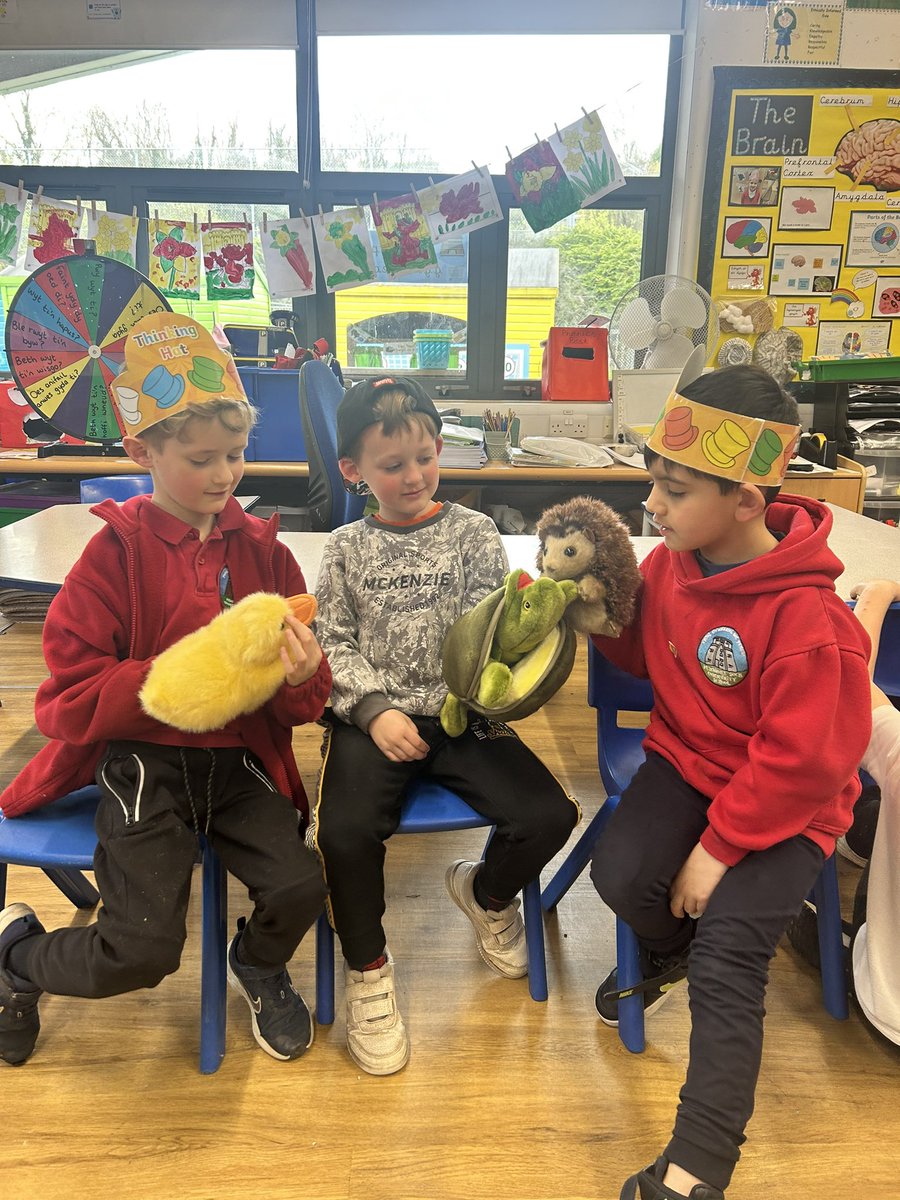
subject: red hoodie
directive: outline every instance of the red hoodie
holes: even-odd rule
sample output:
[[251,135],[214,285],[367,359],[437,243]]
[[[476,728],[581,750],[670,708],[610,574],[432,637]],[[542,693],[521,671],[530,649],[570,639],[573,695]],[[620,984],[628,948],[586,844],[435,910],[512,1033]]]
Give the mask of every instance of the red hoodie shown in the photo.
[[693,552],[671,552],[661,544],[642,562],[643,585],[637,617],[619,639],[593,637],[596,647],[615,664],[652,682],[655,702],[643,747],[669,760],[691,786],[712,799],[701,843],[715,857],[730,867],[750,851],[761,850],[801,833],[831,854],[836,838],[849,827],[860,786],[856,772],[871,732],[867,635],[833,588],[843,566],[826,544],[833,517],[824,505],[802,497],[782,496],[767,509],[768,529],[785,536],[773,550],[724,572],[705,578]]
[[[95,768],[109,740],[126,739],[170,743],[172,730],[145,714],[137,698],[155,654],[167,648],[159,643],[166,611],[165,555],[161,541],[141,517],[151,497],[142,495],[120,506],[109,499],[91,510],[108,524],[90,540],[49,609],[42,642],[50,676],[37,691],[35,709],[37,725],[50,741],[0,795],[2,813],[9,818],[52,801],[93,781]],[[292,726],[319,719],[331,690],[331,671],[324,657],[314,677],[297,687],[283,686],[266,705],[229,726],[261,761],[277,789],[307,815],[307,800],[292,751]],[[246,514],[232,497],[219,518],[235,602],[260,589],[289,596],[307,590],[302,572],[288,549],[276,539],[277,519],[265,522]]]

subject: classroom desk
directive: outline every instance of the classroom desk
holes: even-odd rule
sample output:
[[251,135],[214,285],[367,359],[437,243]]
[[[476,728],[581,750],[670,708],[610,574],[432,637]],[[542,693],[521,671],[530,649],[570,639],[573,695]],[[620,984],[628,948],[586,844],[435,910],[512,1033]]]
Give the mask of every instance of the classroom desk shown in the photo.
[[[56,592],[90,536],[101,527],[101,521],[90,513],[88,505],[59,505],[41,511],[0,530],[0,586],[50,593]],[[846,568],[837,581],[837,593],[847,600],[854,584],[877,578],[890,578],[900,581],[900,531],[837,506],[831,505],[834,522],[830,545]],[[279,537],[297,557],[310,588],[314,587],[327,533],[280,532]],[[534,571],[538,540],[535,536],[503,536],[511,567]],[[639,562],[658,541],[656,537],[636,537],[632,540]]]
[[[466,485],[480,493],[485,488],[499,500],[507,488],[589,484],[601,490],[608,485],[634,485],[636,506],[644,497],[639,488],[649,489],[649,476],[645,469],[618,465],[603,468],[515,467],[508,464],[490,462],[479,469],[441,468],[441,484]],[[126,457],[104,457],[54,456],[38,459],[36,450],[10,451],[27,457],[4,458],[0,450],[0,476],[54,477],[65,476],[80,478],[96,475],[139,474],[142,470]],[[841,459],[838,469],[824,474],[791,474],[783,490],[811,497],[861,513],[866,489],[864,469],[850,460]],[[244,476],[247,480],[307,480],[309,473],[308,462],[265,462],[246,462]]]

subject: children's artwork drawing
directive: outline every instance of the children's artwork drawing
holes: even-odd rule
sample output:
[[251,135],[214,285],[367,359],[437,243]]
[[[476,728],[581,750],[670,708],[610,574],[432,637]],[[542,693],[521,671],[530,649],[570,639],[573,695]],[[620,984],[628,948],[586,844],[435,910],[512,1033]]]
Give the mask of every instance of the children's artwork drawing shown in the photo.
[[201,238],[203,261],[207,287],[207,299],[212,300],[252,298],[255,278],[251,229],[246,222],[206,222],[201,225]]
[[437,258],[427,222],[415,194],[407,193],[372,205],[372,213],[379,243],[388,275],[392,277],[437,266]]
[[259,229],[270,295],[281,297],[297,297],[313,294],[316,290],[316,271],[313,245],[314,239],[311,219],[307,217],[297,217],[268,224]]
[[624,186],[625,179],[606,132],[595,110],[574,123],[557,132],[548,139],[551,148],[580,199],[580,206],[585,207],[610,192]]
[[139,221],[138,217],[95,210],[87,212],[86,237],[95,241],[96,254],[114,259],[134,268],[136,264],[136,241]]
[[767,256],[770,244],[772,218],[739,218],[725,218],[722,248],[721,253],[724,258]]
[[15,272],[17,263],[23,217],[26,201],[24,191],[20,202],[18,188],[0,182],[0,274]]
[[534,232],[540,232],[575,212],[582,206],[580,197],[553,151],[548,141],[543,140],[506,163],[506,174],[525,219]]
[[149,258],[149,276],[152,283],[168,298],[199,299],[199,259],[197,247],[199,230],[197,226],[184,221],[153,217],[148,220]]
[[328,293],[374,281],[376,272],[374,258],[362,206],[317,215],[313,220],[315,238]]
[[32,203],[31,217],[28,235],[28,246],[25,258],[25,270],[31,272],[54,259],[74,254],[73,239],[78,236],[82,214],[80,209],[64,202],[43,197],[38,201],[36,197]]
[[831,226],[835,191],[834,187],[810,186],[794,186],[784,185],[781,192],[778,228],[785,230],[828,230]]
[[503,216],[490,174],[486,166],[419,191],[417,194],[433,243],[503,220]]

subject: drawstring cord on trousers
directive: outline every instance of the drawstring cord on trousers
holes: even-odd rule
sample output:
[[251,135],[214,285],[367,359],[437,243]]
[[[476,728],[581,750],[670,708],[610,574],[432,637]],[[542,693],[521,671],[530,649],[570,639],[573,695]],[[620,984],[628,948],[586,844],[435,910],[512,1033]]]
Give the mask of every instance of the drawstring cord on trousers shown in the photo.
[[[208,836],[211,821],[212,801],[215,778],[216,760],[214,751],[208,747],[204,747],[210,758],[210,765],[207,779],[205,825],[203,831],[203,836]],[[197,810],[190,782],[189,774],[185,751],[183,747],[179,747],[179,753],[181,761],[186,794],[190,805],[195,832],[199,840],[201,833]]]

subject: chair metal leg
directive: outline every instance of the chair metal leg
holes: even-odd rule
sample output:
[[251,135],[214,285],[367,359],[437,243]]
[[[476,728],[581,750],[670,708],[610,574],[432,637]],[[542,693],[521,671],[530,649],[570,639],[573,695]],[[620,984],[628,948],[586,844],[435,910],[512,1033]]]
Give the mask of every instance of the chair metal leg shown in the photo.
[[528,967],[529,991],[533,1000],[541,1002],[548,1000],[548,988],[543,923],[543,913],[541,905],[540,882],[537,878],[528,883],[523,890],[523,901]]
[[595,844],[601,835],[619,801],[618,795],[607,798],[598,812],[589,823],[579,839],[544,890],[541,899],[544,910],[549,912],[555,908],[583,871],[591,857]]
[[81,909],[88,909],[93,908],[100,902],[100,896],[98,892],[81,871],[68,868],[44,868],[45,873],[73,905]]
[[[635,986],[642,979],[637,938],[633,931],[622,919],[616,917],[617,979],[619,989]],[[643,995],[638,994],[618,1000],[618,1029],[620,1040],[631,1053],[642,1053],[645,1048]]]
[[823,996],[824,1005],[829,1014],[837,1020],[848,1019],[849,1013],[846,962],[841,918],[840,899],[835,856],[833,853],[826,861],[813,888],[812,893],[816,908]]
[[6,897],[7,877],[8,871],[6,862],[0,863],[0,909],[6,907]]
[[335,985],[334,946],[334,933],[329,923],[327,916],[324,912],[318,918],[316,926],[316,1021],[320,1026],[333,1024],[335,1012],[334,991]]
[[227,874],[220,860],[208,844],[204,846],[202,876],[202,933],[200,1071],[204,1074],[212,1074],[218,1070],[225,1052],[226,1010],[227,891]]

